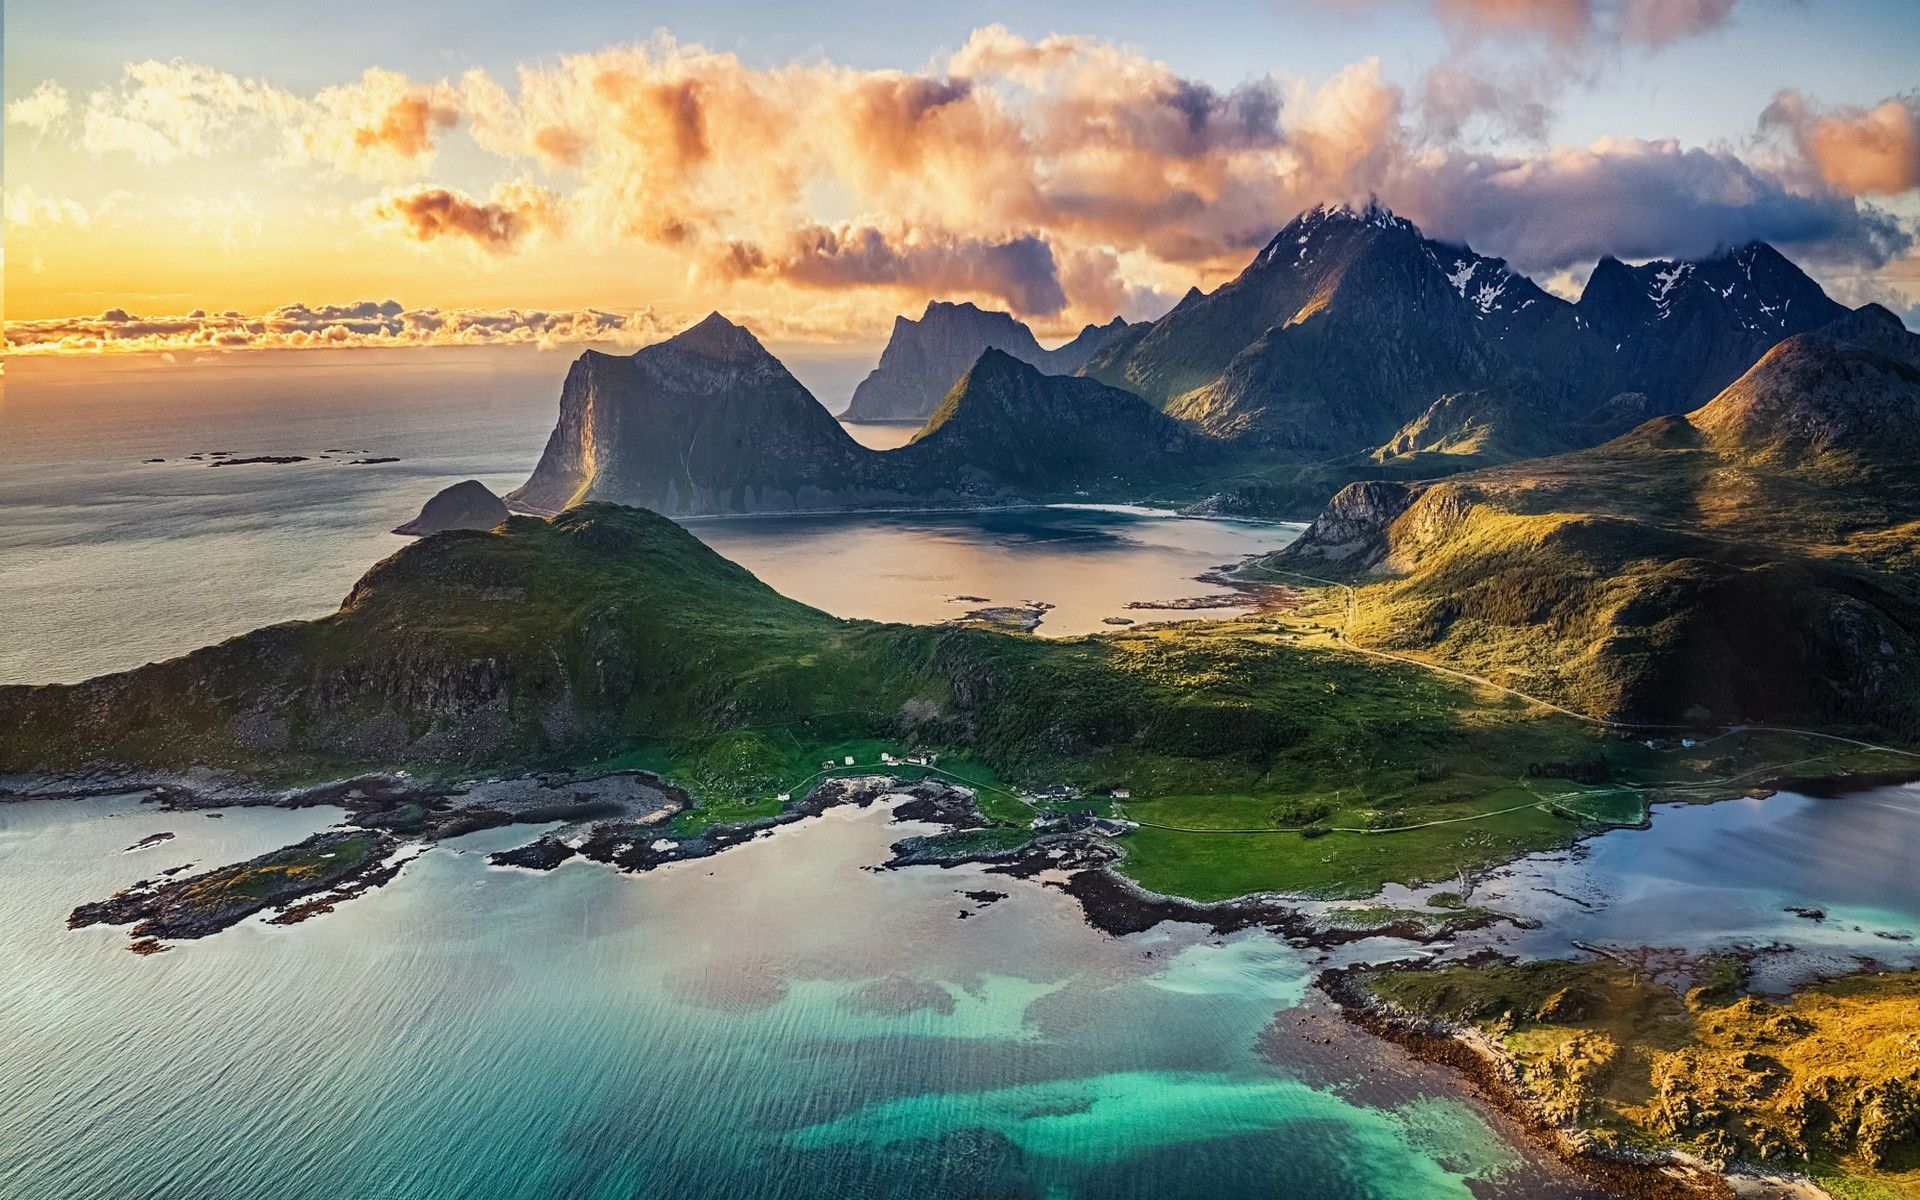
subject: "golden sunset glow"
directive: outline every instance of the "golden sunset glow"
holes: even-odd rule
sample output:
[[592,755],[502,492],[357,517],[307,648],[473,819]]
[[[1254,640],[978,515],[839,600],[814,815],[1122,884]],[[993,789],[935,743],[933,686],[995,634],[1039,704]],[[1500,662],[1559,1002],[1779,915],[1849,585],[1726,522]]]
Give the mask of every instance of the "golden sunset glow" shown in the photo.
[[[1912,94],[1827,97],[1783,85],[1749,112],[1739,137],[1701,139],[1573,126],[1554,117],[1587,61],[1622,54],[1652,61],[1742,26],[1734,0],[1532,5],[1443,0],[1432,7],[1433,60],[1417,74],[1368,56],[1312,73],[1273,68],[1220,79],[1190,74],[1127,42],[982,24],[917,66],[844,66],[828,52],[754,61],[663,30],[636,42],[435,74],[368,66],[297,85],[268,65],[249,72],[131,50],[109,77],[10,72],[7,319],[12,353],[493,340],[647,340],[690,315],[721,307],[784,341],[870,342],[929,298],[975,299],[1059,336],[1114,316],[1156,316],[1188,289],[1219,284],[1289,215],[1318,202],[1380,199],[1440,238],[1470,242],[1535,275],[1584,270],[1595,258],[1698,254],[1757,237],[1794,248],[1842,292],[1910,305],[1920,109]],[[299,315],[391,302],[415,319],[320,325]],[[1409,5],[1338,3],[1341,20],[1386,20]],[[1332,19],[1302,1],[1290,15],[1310,32]]]

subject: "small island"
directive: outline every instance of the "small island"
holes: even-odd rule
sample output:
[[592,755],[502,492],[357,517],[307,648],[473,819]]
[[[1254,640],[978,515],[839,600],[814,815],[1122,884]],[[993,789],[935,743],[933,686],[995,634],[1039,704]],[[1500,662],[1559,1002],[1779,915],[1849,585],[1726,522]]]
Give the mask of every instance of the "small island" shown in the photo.
[[[406,536],[421,537],[456,529],[485,530],[494,528],[508,519],[510,514],[504,502],[481,482],[469,479],[445,488],[429,499],[414,519],[394,529],[394,533]],[[363,461],[396,461],[392,460],[358,460]]]

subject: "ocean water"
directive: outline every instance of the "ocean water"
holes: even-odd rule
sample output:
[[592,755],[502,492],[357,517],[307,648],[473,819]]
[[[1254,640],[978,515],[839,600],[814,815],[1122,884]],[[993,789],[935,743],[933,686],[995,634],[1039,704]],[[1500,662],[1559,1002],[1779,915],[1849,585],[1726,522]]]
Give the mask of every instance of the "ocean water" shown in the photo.
[[[444,485],[473,477],[502,492],[525,480],[545,445],[570,353],[529,349],[313,352],[222,356],[172,367],[153,359],[15,362],[0,420],[0,683],[72,681],[165,658],[272,623],[332,612],[363,571],[408,541],[390,532]],[[1296,537],[1297,527],[1191,520],[1116,510],[1028,509],[899,517],[859,515],[691,522],[696,534],[788,594],[846,617],[937,622],[967,611],[950,597],[979,594],[997,603],[1050,602],[1041,634],[1098,631],[1108,616],[1150,621],[1232,613],[1128,610],[1126,604],[1220,593],[1192,576]],[[243,456],[302,455],[306,462],[213,467],[206,455],[218,449]],[[913,432],[904,426],[859,426],[853,434],[882,449]]]
[[[1569,850],[1530,856],[1492,874],[1474,888],[1472,902],[1537,921],[1533,930],[1504,926],[1461,939],[1464,947],[1485,940],[1511,952],[1540,957],[1567,954],[1576,943],[1631,949],[1652,946],[1695,953],[1773,947],[1755,960],[1756,985],[1782,991],[1809,978],[1847,973],[1868,959],[1898,969],[1920,966],[1920,783],[1821,797],[1784,792],[1765,798],[1740,798],[1707,805],[1657,805],[1650,830],[1613,830]],[[1819,912],[1817,920],[1794,909]]]
[[[1262,932],[1221,939],[1179,925],[1121,939],[1095,933],[1061,892],[968,869],[867,870],[904,831],[882,810],[839,810],[716,857],[636,877],[577,862],[545,875],[486,866],[483,853],[530,835],[496,830],[431,849],[391,884],[317,919],[283,929],[254,922],[146,959],[126,952],[124,930],[64,928],[68,908],[171,865],[232,861],[326,825],[326,810],[167,814],[128,800],[0,805],[0,1192],[16,1200],[164,1197],[1062,1197],[1514,1198],[1591,1196],[1442,1074],[1354,1031],[1309,994],[1310,960]],[[178,837],[137,853],[123,848],[161,829]],[[1008,893],[984,908],[961,893],[982,888]]]
[[[1528,959],[1579,956],[1594,947],[1648,957],[1657,970],[1685,957],[1721,952],[1742,953],[1750,961],[1752,988],[1782,994],[1813,980],[1848,974],[1866,965],[1920,969],[1920,784],[1881,785],[1830,797],[1787,792],[1701,804],[1675,803],[1653,806],[1650,829],[1618,828],[1563,849],[1531,854],[1472,881],[1471,902],[1517,919],[1461,933],[1445,949],[1450,958],[1487,950]],[[1456,881],[1414,889],[1390,884],[1375,902],[1418,909],[1436,891],[1458,889]]]
[[[66,682],[163,658],[261,626],[330,612],[367,568],[405,543],[388,531],[413,516],[427,497],[449,483],[473,477],[497,489],[518,485],[537,459],[551,424],[568,355],[527,351],[430,352],[330,351],[222,356],[173,368],[147,357],[99,362],[22,359],[11,362],[0,433],[0,682]],[[214,467],[186,456],[216,450],[252,455],[305,455],[309,462]],[[397,457],[398,463],[351,465],[368,457]]]
[[[1073,636],[1110,629],[1109,617],[1143,624],[1221,617],[1245,610],[1231,591],[1195,577],[1245,556],[1277,550],[1298,536],[1301,526],[1193,519],[1120,506],[1053,506],[975,512],[759,517],[689,521],[687,526],[722,554],[744,565],[784,594],[843,616],[920,623],[943,621],[984,605],[1015,606],[1037,601],[1050,605],[1035,632],[1044,636]],[[1134,609],[1127,605],[1201,598],[1221,600],[1203,609]]]

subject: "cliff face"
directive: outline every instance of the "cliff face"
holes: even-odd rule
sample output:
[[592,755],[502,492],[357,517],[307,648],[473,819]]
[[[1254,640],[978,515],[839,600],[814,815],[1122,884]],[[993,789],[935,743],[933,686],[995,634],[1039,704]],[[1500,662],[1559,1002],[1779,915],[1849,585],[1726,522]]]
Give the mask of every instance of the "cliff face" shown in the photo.
[[897,463],[860,447],[789,372],[746,331],[716,314],[680,335],[624,358],[588,351],[574,364],[563,387],[558,421],[544,455],[526,485],[507,496],[521,510],[546,514],[584,500],[608,500],[678,516],[720,513],[800,511],[823,508],[898,505],[947,497],[938,482],[911,478]]
[[842,419],[858,422],[921,422],[927,419],[962,375],[988,350],[996,350],[1050,374],[1073,374],[1102,347],[1131,328],[1119,317],[1105,326],[1088,325],[1074,340],[1052,351],[1043,350],[1028,327],[1005,312],[983,310],[971,304],[931,302],[919,320],[897,317],[888,345],[874,371],[859,384]]

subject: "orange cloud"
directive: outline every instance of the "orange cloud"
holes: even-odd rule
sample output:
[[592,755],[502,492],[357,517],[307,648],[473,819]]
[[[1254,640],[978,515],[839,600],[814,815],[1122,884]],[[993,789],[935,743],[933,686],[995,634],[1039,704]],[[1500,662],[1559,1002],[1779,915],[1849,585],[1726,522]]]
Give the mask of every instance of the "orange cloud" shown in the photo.
[[893,235],[871,226],[813,226],[792,231],[773,249],[746,242],[732,242],[707,264],[714,272],[729,278],[775,278],[807,288],[833,289],[864,286],[907,289],[914,294],[986,294],[1002,300],[1018,314],[1044,316],[1059,313],[1067,304],[1051,248],[1046,241],[1031,234],[996,243],[954,238],[929,238],[912,232]]
[[1577,40],[1590,32],[1593,22],[1593,11],[1589,0],[1437,0],[1436,11],[1440,18],[1479,36],[1520,33],[1539,34],[1565,41]]
[[1920,188],[1920,93],[1890,98],[1870,108],[1843,108],[1818,113],[1800,93],[1789,90],[1780,92],[1761,118],[1762,126],[1786,129],[1798,150],[1829,186],[1847,195],[1892,195]]
[[396,228],[418,242],[428,242],[447,239],[466,242],[492,253],[507,252],[531,235],[560,229],[564,223],[558,196],[546,189],[522,183],[495,186],[488,201],[479,201],[459,191],[441,187],[421,187],[404,190],[390,190],[369,205],[366,213],[377,223]]
[[[1528,270],[1554,270],[1601,255],[1680,255],[1757,237],[1853,263],[1880,263],[1912,242],[1894,219],[1852,196],[1890,190],[1911,178],[1910,101],[1858,112],[1812,113],[1796,97],[1769,110],[1807,144],[1802,159],[1829,158],[1825,173],[1667,141],[1622,139],[1509,154],[1475,153],[1451,137],[1468,118],[1498,110],[1512,133],[1544,133],[1547,110],[1522,77],[1484,77],[1464,58],[1428,79],[1419,117],[1371,59],[1314,82],[1272,75],[1217,89],[1131,48],[1086,37],[1027,38],[991,25],[921,71],[855,69],[816,59],[766,67],[668,38],[531,63],[504,81],[478,69],[436,83],[377,69],[306,98],[190,64],[134,64],[120,88],[88,96],[78,137],[149,158],[258,150],[246,137],[282,146],[281,169],[303,166],[386,180],[390,186],[358,207],[362,220],[422,246],[498,255],[565,239],[630,249],[657,279],[691,277],[709,304],[732,304],[811,331],[829,315],[865,328],[879,310],[915,309],[931,296],[1010,306],[1055,330],[1151,307],[1231,273],[1291,215],[1316,203],[1377,197],[1444,237],[1468,239]],[[1577,58],[1558,40],[1576,28],[1654,43],[1725,21],[1734,0],[1431,1],[1451,24],[1533,38],[1532,59]],[[423,179],[447,140],[459,139],[463,169],[491,159],[503,181],[480,195]],[[21,203],[49,229],[75,210]],[[94,214],[90,238],[122,223]]]
[[449,85],[420,85],[397,73],[372,67],[354,82],[322,89],[304,105],[298,119],[289,124],[284,134],[287,151],[292,158],[321,162],[347,173],[369,178],[406,178],[431,165],[436,151],[436,135],[457,125],[460,115],[459,97]]

